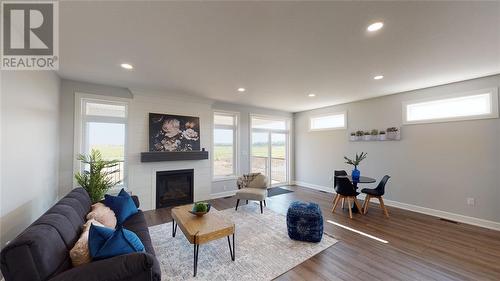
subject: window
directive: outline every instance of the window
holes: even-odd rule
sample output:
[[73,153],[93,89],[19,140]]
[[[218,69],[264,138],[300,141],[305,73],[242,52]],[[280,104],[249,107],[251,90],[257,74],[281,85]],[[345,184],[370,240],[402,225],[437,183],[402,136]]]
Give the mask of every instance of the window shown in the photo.
[[[121,182],[121,186],[125,186],[126,156],[126,143],[127,121],[127,102],[102,100],[90,98],[80,97],[81,120],[79,152],[87,154],[93,149],[99,150],[105,160],[120,160],[119,172],[113,175],[113,180]],[[83,170],[83,167],[78,168]],[[117,169],[114,166],[113,170]]]
[[344,112],[342,113],[330,114],[326,115],[316,116],[310,118],[310,131],[319,130],[346,129],[346,113]]
[[457,95],[445,98],[403,103],[404,124],[425,123],[466,120],[490,118],[498,117],[498,96],[497,89],[488,89],[465,94]]
[[237,136],[237,126],[238,116],[234,113],[226,113],[216,112],[214,115],[214,147],[213,168],[214,178],[224,178],[236,176],[237,172],[237,142],[236,144]]
[[277,117],[271,117],[251,116],[251,172],[259,172],[266,175],[271,185],[281,185],[289,183],[289,124],[290,120]]

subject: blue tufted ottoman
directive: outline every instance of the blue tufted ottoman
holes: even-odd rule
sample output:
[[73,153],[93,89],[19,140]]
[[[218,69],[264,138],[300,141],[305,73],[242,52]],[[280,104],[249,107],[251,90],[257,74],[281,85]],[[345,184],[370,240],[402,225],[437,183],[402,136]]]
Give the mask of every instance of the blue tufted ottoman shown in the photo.
[[315,203],[295,201],[289,207],[287,213],[287,223],[288,235],[291,239],[310,242],[317,242],[321,241],[323,233],[323,217],[319,205]]

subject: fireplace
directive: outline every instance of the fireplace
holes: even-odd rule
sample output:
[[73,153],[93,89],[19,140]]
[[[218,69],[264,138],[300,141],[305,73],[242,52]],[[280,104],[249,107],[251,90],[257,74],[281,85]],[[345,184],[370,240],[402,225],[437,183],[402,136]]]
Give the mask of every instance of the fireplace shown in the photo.
[[164,171],[158,171],[156,174],[156,209],[160,208],[176,206],[186,204],[193,203],[193,191],[194,181],[193,177],[194,173],[194,169],[188,169],[184,170]]

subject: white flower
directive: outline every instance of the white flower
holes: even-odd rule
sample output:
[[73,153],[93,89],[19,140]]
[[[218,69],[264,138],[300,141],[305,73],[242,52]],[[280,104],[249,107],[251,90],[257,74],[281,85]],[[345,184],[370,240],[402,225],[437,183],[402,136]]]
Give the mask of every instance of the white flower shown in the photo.
[[198,140],[198,133],[192,129],[188,129],[183,132],[184,139],[185,137],[188,140]]

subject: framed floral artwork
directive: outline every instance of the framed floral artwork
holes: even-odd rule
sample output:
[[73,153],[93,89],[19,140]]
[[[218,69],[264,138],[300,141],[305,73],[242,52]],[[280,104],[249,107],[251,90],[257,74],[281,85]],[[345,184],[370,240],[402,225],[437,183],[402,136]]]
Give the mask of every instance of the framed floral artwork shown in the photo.
[[149,151],[154,152],[192,151],[200,151],[200,130],[199,117],[185,116],[164,114],[150,113],[149,116]]

